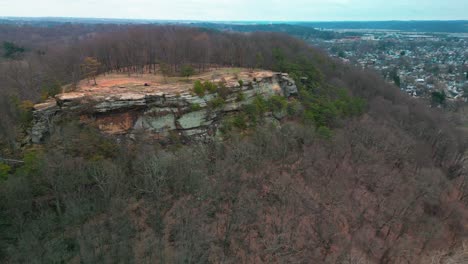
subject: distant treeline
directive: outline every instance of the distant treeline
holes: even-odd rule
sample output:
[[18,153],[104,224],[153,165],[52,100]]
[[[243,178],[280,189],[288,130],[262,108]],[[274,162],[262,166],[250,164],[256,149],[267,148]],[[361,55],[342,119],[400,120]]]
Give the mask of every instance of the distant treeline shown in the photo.
[[313,37],[325,39],[335,38],[341,35],[334,32],[328,32],[320,29],[329,29],[333,30],[342,29],[356,29],[393,30],[423,32],[468,33],[468,20],[438,21],[353,21],[313,22],[284,22],[280,23],[262,22],[238,22],[234,23],[224,22],[220,22],[174,21],[152,20],[112,19],[80,18],[17,18],[0,18],[0,25],[12,25],[42,27],[55,27],[64,25],[73,26],[80,26],[87,25],[91,27],[106,25],[160,25],[164,24],[181,25],[186,25],[221,30],[248,32],[262,31],[283,32],[300,37]]
[[328,40],[332,39],[339,38],[346,36],[347,34],[330,31],[326,31],[318,30],[309,26],[290,24],[285,23],[283,24],[236,24],[208,23],[192,23],[193,26],[213,29],[225,31],[244,32],[279,32],[289,34],[303,39],[314,38],[324,39]]
[[356,29],[393,30],[421,32],[436,32],[459,33],[468,33],[468,21],[461,20],[459,21],[365,21],[343,22],[307,22],[299,23],[298,25],[309,27],[325,29]]
[[307,25],[292,24],[286,23],[274,23],[270,24],[258,23],[235,24],[227,23],[205,22],[190,22],[158,21],[137,20],[101,19],[35,19],[31,20],[26,18],[22,19],[0,19],[0,34],[20,26],[25,29],[32,28],[43,28],[46,30],[51,27],[56,28],[61,28],[71,30],[71,32],[65,32],[59,31],[51,34],[58,36],[65,36],[77,31],[76,27],[80,28],[81,33],[90,32],[100,32],[103,30],[110,29],[113,24],[114,29],[121,26],[136,25],[144,25],[149,26],[162,25],[185,26],[210,29],[220,31],[247,32],[279,32],[288,34],[305,39],[309,38],[330,39],[338,38],[348,35],[345,33],[339,33],[331,31],[326,31],[318,30]]

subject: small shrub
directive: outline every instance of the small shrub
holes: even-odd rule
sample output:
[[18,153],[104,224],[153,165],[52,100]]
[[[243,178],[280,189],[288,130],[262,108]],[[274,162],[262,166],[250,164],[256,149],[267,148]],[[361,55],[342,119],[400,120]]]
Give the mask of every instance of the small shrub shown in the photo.
[[26,51],[24,47],[16,45],[15,43],[11,42],[4,41],[3,44],[3,51],[4,49],[3,56],[5,58],[9,58],[11,59],[16,58],[20,55],[24,53]]
[[219,126],[219,131],[224,135],[226,135],[233,130],[233,126],[232,121],[231,123],[229,119],[224,119],[220,127]]
[[60,93],[61,91],[61,87],[59,83],[54,83],[54,84],[42,87],[41,95],[41,99],[44,100],[45,100],[50,97],[52,97]]
[[444,91],[440,92],[436,91],[431,93],[431,101],[434,106],[443,105],[445,104],[446,100],[446,95]]
[[222,83],[221,83],[218,88],[217,91],[216,91],[219,96],[220,97],[224,99],[226,99],[229,95],[231,92],[229,88],[224,85],[226,84]]
[[232,122],[233,126],[239,129],[243,130],[247,128],[246,115],[241,113],[241,114],[236,115],[232,120]]
[[297,101],[291,101],[287,106],[287,114],[292,117],[300,115],[300,113],[302,109],[301,104]]
[[286,109],[286,108],[288,104],[287,100],[285,97],[278,95],[274,95],[269,99],[268,103],[270,107],[270,109],[274,112],[280,112]]
[[353,97],[348,95],[347,91],[344,89],[339,89],[337,93],[338,95],[339,93],[339,99],[338,99],[334,102],[335,106],[343,117],[356,116],[360,115],[364,112],[366,103],[364,99]]
[[201,109],[202,107],[201,108],[200,104],[196,103],[193,104],[192,103],[190,107],[191,111],[197,111]]
[[251,104],[244,105],[242,109],[250,121],[251,123],[255,125],[259,119],[257,119],[263,115],[263,114],[269,110],[269,106],[268,101],[265,100],[261,95],[257,95]]
[[197,96],[201,97],[205,95],[205,87],[198,79],[194,84],[193,91]]
[[91,155],[88,159],[90,160],[88,161],[96,162],[105,160],[105,157],[101,154],[95,154]]
[[309,109],[307,110],[305,110],[303,114],[303,119],[306,124],[313,124],[315,121],[316,117],[314,111],[313,111]]
[[15,171],[15,174],[22,175],[34,175],[38,174],[41,170],[44,164],[43,153],[38,151],[32,150],[34,151],[29,151],[24,154],[23,159],[24,162],[22,166]]
[[210,108],[214,109],[223,107],[225,103],[225,100],[221,97],[217,96],[219,97],[213,98],[210,102],[209,100],[209,104]]
[[216,92],[218,88],[217,85],[209,81],[205,81],[203,84],[204,89],[210,93],[214,93]]
[[244,84],[243,80],[238,80],[238,82],[241,88]]
[[185,65],[183,66],[182,66],[181,70],[181,74],[182,76],[187,78],[193,75],[194,75],[195,71],[193,67],[190,65]]
[[9,174],[11,171],[11,167],[6,164],[5,164],[1,162],[0,163],[0,181],[3,181],[7,179]]
[[352,98],[349,108],[350,110],[350,115],[360,115],[364,113],[366,106],[366,102],[364,99],[358,98]]
[[223,122],[220,128],[221,133],[226,134],[234,130],[235,129],[244,130],[248,128],[247,117],[245,113],[240,113],[236,115],[229,118],[226,118]]
[[236,102],[241,102],[245,100],[245,94],[241,92],[240,91],[237,95],[236,100]]
[[248,104],[243,107],[243,110],[247,115],[250,121],[255,124],[259,115],[259,113],[256,106],[253,104]]
[[332,130],[327,127],[323,126],[322,126],[317,129],[317,135],[322,138],[326,140],[330,140],[333,136],[333,134]]
[[28,100],[27,100],[20,102],[15,102],[17,103],[17,107],[19,114],[19,119],[22,125],[25,127],[29,126],[33,118],[33,113],[34,103]]
[[253,103],[253,104],[256,108],[256,112],[260,115],[261,114],[263,114],[268,111],[269,107],[268,108],[268,103],[264,98],[263,96],[259,95],[258,95],[254,98]]

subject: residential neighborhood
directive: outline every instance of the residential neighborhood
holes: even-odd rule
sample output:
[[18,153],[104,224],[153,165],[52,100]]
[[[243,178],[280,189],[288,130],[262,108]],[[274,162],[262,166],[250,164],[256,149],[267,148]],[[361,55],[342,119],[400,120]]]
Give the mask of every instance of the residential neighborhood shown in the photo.
[[419,33],[384,30],[375,30],[371,31],[361,30],[356,35],[340,39],[324,40],[315,39],[310,41],[314,44],[328,51],[330,55],[339,58],[345,62],[365,68],[373,69],[382,74],[387,81],[393,83],[412,96],[417,97],[428,97],[434,92],[445,93],[446,98],[464,100],[468,94],[468,34]]

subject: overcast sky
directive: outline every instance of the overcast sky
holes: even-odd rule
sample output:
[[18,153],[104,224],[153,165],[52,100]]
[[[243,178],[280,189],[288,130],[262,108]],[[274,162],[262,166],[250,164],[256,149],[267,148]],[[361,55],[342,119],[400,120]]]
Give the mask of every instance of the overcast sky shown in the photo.
[[0,0],[0,16],[23,16],[42,17],[46,16],[61,17],[127,18],[141,19],[202,20],[228,20],[297,21],[363,20],[468,20],[468,0],[286,0],[149,0]]

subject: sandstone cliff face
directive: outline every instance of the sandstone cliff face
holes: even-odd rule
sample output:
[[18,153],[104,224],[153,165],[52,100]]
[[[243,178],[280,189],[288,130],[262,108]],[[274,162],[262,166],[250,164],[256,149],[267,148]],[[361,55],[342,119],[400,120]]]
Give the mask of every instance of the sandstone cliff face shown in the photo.
[[144,132],[159,137],[165,137],[174,132],[187,137],[204,137],[214,135],[223,116],[231,112],[240,110],[243,105],[251,103],[255,96],[260,95],[267,98],[275,94],[287,97],[297,95],[297,88],[294,82],[287,74],[264,71],[246,74],[241,74],[235,78],[221,78],[229,92],[223,99],[223,104],[214,106],[210,103],[217,99],[218,94],[207,94],[201,97],[194,94],[187,89],[180,91],[158,89],[157,84],[151,91],[145,90],[120,90],[124,87],[116,87],[113,93],[90,93],[82,91],[61,94],[46,102],[35,106],[33,125],[31,135],[32,143],[42,143],[53,131],[56,123],[66,114],[77,114],[81,121],[96,126],[104,133],[112,135],[131,135],[137,132]]

